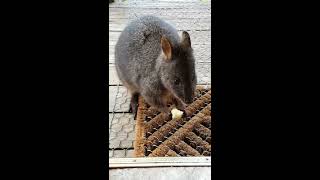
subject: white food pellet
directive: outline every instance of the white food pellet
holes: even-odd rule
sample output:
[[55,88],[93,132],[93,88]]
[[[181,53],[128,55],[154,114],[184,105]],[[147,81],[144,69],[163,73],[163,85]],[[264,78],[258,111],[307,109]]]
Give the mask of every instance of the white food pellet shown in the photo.
[[171,110],[172,115],[172,119],[180,119],[182,117],[183,113],[184,112],[179,110],[175,108]]

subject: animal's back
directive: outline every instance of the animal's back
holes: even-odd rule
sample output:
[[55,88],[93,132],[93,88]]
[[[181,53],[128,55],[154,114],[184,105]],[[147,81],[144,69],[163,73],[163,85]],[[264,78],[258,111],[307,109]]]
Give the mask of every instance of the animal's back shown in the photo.
[[116,45],[115,54],[115,61],[116,67],[120,80],[132,91],[139,91],[142,84],[146,79],[154,79],[155,82],[158,78],[160,84],[160,79],[157,74],[155,69],[156,61],[161,52],[161,47],[160,38],[164,35],[170,39],[172,44],[174,45],[179,43],[179,36],[177,32],[173,27],[162,20],[156,17],[152,16],[144,16],[130,23],[124,30],[121,34],[118,41]]

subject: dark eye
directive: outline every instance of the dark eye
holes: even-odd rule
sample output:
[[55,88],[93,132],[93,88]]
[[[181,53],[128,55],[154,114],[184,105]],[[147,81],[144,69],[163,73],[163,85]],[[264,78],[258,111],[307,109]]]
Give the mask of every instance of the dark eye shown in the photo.
[[174,81],[175,86],[176,85],[179,85],[180,83],[180,79],[176,78]]

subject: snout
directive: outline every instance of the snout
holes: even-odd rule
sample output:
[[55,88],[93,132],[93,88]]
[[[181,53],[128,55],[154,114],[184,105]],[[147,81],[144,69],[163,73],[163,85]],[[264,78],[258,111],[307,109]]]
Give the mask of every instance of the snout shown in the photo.
[[196,94],[192,93],[188,96],[186,98],[185,96],[184,102],[187,104],[191,104],[193,102],[194,96]]
[[187,104],[191,104],[193,102],[193,98],[189,98],[185,100],[186,105]]

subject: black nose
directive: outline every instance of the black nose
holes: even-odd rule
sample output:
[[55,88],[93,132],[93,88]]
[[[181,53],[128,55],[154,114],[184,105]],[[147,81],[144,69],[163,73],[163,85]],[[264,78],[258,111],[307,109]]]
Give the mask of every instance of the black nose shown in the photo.
[[183,101],[187,104],[191,104],[193,102],[194,96],[196,94],[192,93],[188,92],[187,94],[186,92],[187,96],[185,96],[184,100],[186,101]]
[[189,100],[188,98],[185,102],[188,104],[191,104],[193,101],[193,99],[191,98]]

